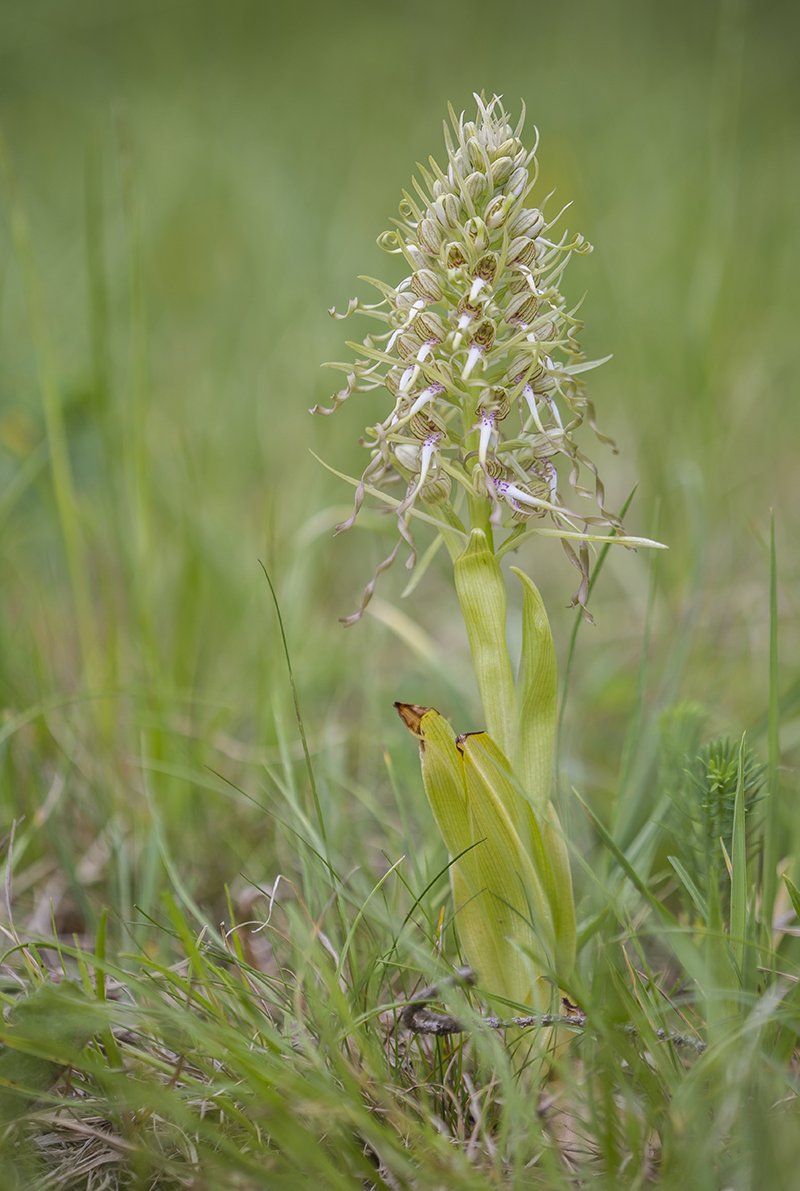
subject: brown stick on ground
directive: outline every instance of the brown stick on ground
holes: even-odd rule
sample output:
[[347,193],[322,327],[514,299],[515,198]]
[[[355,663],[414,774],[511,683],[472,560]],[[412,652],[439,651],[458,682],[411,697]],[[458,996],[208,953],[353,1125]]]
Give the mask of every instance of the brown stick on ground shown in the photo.
[[[401,1012],[399,1022],[400,1026],[415,1033],[442,1036],[466,1032],[468,1028],[451,1014],[435,1011],[428,1008],[430,1002],[440,999],[442,990],[448,987],[470,987],[476,983],[476,973],[468,967],[462,967],[451,976],[423,989],[411,999]],[[517,1016],[504,1020],[492,1015],[481,1019],[481,1025],[491,1029],[520,1028],[542,1028],[559,1025],[578,1030],[585,1030],[587,1023],[586,1014],[564,999],[565,1013],[548,1013]],[[706,1049],[706,1043],[701,1039],[658,1028],[654,1033],[657,1039],[680,1048],[692,1049],[699,1054]],[[635,1026],[628,1024],[623,1027],[626,1032],[634,1035],[638,1033]]]

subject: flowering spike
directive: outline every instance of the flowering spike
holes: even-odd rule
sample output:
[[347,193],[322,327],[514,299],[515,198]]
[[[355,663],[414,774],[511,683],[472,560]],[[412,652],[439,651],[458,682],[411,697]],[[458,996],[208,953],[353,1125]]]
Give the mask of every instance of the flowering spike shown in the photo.
[[[531,150],[521,140],[524,115],[513,125],[499,97],[475,96],[476,113],[472,120],[449,104],[444,130],[447,159],[443,167],[431,157],[402,196],[394,226],[379,237],[379,246],[401,258],[410,272],[394,285],[368,278],[382,298],[373,306],[351,300],[344,315],[365,315],[385,323],[386,334],[370,334],[352,348],[362,357],[347,367],[347,383],[319,413],[332,413],[354,393],[384,388],[390,402],[383,420],[368,429],[363,443],[372,454],[357,492],[354,513],[340,528],[350,527],[363,501],[367,479],[373,489],[401,482],[405,493],[397,509],[397,529],[410,550],[408,566],[417,558],[408,527],[417,502],[449,505],[448,517],[455,516],[453,503],[466,493],[473,523],[518,535],[521,520],[546,517],[569,538],[562,538],[567,555],[581,574],[575,601],[583,607],[588,593],[589,556],[586,544],[571,546],[569,540],[599,525],[614,531],[609,541],[626,544],[618,518],[607,509],[596,465],[576,443],[575,433],[586,420],[600,442],[615,447],[596,427],[594,409],[582,386],[581,373],[596,364],[583,358],[576,338],[581,326],[559,288],[570,255],[592,250],[581,235],[548,236],[570,204],[549,215],[545,211],[550,195],[534,206],[527,203],[537,175],[538,130]],[[578,513],[566,508],[559,487],[567,484],[580,499],[594,499],[595,511]],[[395,559],[396,551],[380,565],[364,596],[369,599],[377,577]],[[492,394],[503,393],[503,412]],[[432,428],[419,434],[419,418]],[[481,501],[491,506],[476,512]]]

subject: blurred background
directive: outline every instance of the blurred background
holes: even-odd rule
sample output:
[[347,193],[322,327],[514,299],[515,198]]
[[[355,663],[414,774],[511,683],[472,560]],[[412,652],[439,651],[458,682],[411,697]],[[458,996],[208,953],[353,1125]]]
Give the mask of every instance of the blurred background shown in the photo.
[[[0,762],[5,822],[20,819],[18,893],[38,906],[45,887],[82,923],[109,897],[123,914],[153,907],[170,864],[201,902],[220,898],[223,882],[271,871],[293,842],[281,829],[281,800],[302,799],[301,752],[275,614],[259,559],[275,583],[326,813],[380,852],[415,848],[428,831],[414,752],[390,706],[395,698],[436,704],[461,729],[481,727],[447,569],[432,569],[407,601],[401,567],[383,581],[369,617],[345,631],[336,618],[352,610],[391,530],[374,517],[335,542],[330,534],[352,492],[314,462],[312,449],[343,472],[361,473],[360,430],[380,417],[374,393],[355,397],[334,419],[307,415],[339,385],[322,361],[347,359],[359,326],[330,321],[326,310],[365,290],[358,273],[399,280],[398,263],[375,247],[419,158],[441,155],[446,102],[469,110],[474,90],[496,91],[541,130],[539,196],[574,201],[566,222],[596,246],[567,270],[566,292],[583,303],[586,354],[614,358],[588,379],[602,428],[619,440],[621,454],[600,456],[612,506],[638,485],[626,526],[670,545],[658,558],[613,551],[591,601],[597,625],[580,629],[561,744],[566,777],[607,809],[623,782],[651,782],[658,716],[681,699],[707,706],[716,731],[747,732],[762,752],[767,697],[770,510],[774,508],[779,568],[783,766],[788,780],[800,744],[798,646],[797,351],[800,160],[797,150],[797,7],[788,3],[576,3],[336,4],[93,2],[0,5],[0,553],[3,574],[0,631]],[[567,606],[575,578],[557,544],[542,543],[518,560],[543,588],[562,661],[575,618]]]

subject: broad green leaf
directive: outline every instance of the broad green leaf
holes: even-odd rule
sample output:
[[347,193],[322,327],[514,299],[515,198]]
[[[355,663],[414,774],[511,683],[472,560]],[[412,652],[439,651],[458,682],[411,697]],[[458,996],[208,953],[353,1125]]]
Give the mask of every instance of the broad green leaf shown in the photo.
[[454,911],[454,920],[462,953],[467,962],[479,976],[482,984],[491,993],[514,1001],[515,985],[524,982],[527,974],[523,972],[522,981],[512,982],[512,987],[507,987],[505,971],[509,958],[509,945],[506,939],[495,931],[484,890],[474,889],[466,874],[469,864],[469,853],[451,866],[450,872]]
[[519,569],[511,567],[523,587],[522,649],[519,678],[519,714],[514,763],[514,768],[535,807],[541,811],[547,806],[552,791],[557,705],[557,675],[555,651],[548,618],[539,592],[532,580]]
[[[506,759],[487,733],[476,733],[460,738],[459,747],[463,754],[468,811],[475,823],[476,829],[491,847],[490,865],[498,870],[497,881],[508,882],[509,874],[513,873],[510,886],[515,892],[509,901],[516,902],[518,891],[525,890],[526,917],[533,916],[537,924],[552,938],[552,915],[537,861],[547,861],[535,817],[520,795]],[[521,823],[527,829],[524,834],[518,830]],[[533,853],[530,845],[534,841]]]
[[519,715],[514,770],[538,819],[538,828],[532,845],[535,851],[540,840],[544,855],[539,867],[551,904],[556,938],[559,971],[566,973],[573,967],[576,943],[576,924],[569,855],[557,814],[550,800],[552,788],[557,718],[557,663],[548,617],[538,589],[530,578],[519,569],[511,567],[523,587],[522,649],[518,687]]
[[397,709],[407,727],[420,739],[420,758],[425,791],[442,838],[453,860],[450,870],[456,925],[464,957],[486,983],[490,990],[512,999],[531,985],[527,973],[516,979],[505,971],[508,965],[517,970],[524,961],[509,948],[502,925],[498,926],[498,907],[485,872],[485,839],[477,833],[468,811],[464,757],[450,724],[436,710],[405,704],[396,704]]
[[486,732],[456,736],[448,722],[435,710],[414,705],[396,704],[402,719],[419,740],[423,782],[438,828],[453,861],[450,869],[457,929],[463,952],[488,993],[515,1002],[542,1008],[552,997],[551,972],[566,978],[574,962],[575,926],[570,874],[560,829],[551,807],[544,816],[537,816],[503,752]]
[[[397,708],[407,727],[419,737],[423,782],[438,828],[453,860],[451,874],[457,929],[465,957],[477,972],[487,992],[522,1004],[540,1005],[544,997],[536,987],[541,972],[552,968],[554,943],[550,903],[528,847],[531,834],[524,842],[517,830],[514,811],[523,811],[534,828],[535,822],[511,775],[506,758],[485,733],[456,737],[449,723],[436,710],[398,703]],[[539,840],[539,856],[544,857],[544,848]]]
[[446,719],[433,709],[409,704],[395,703],[395,707],[406,726],[420,741],[420,759],[424,788],[440,834],[450,855],[455,857],[469,848],[473,842],[469,833],[462,755],[456,745],[455,733]]
[[[489,987],[499,994],[519,1003],[538,1005],[549,996],[549,988],[537,989],[536,970],[552,971],[556,962],[556,945],[552,911],[541,869],[536,864],[528,844],[535,838],[539,843],[537,859],[547,861],[531,810],[520,797],[505,758],[487,733],[470,734],[461,740],[470,825],[477,844],[473,853],[485,914],[495,935],[507,941],[499,971]],[[521,836],[516,823],[522,820],[529,830]]]
[[539,915],[538,921],[547,920],[550,930],[552,961],[560,976],[565,979],[572,970],[575,956],[576,934],[574,900],[568,852],[555,809],[549,802],[542,813],[532,806],[530,797],[506,759],[487,734],[477,734],[466,738],[465,743],[469,742],[475,763],[481,770],[488,787],[500,792],[504,809],[509,815],[524,851],[530,856],[535,874],[546,900],[544,919]]
[[500,566],[482,530],[476,529],[471,532],[469,544],[454,564],[455,585],[465,624],[488,733],[507,756],[512,756],[516,729],[516,700],[513,675],[506,640],[506,619],[507,599],[505,583]]
[[552,908],[556,945],[556,968],[561,977],[566,978],[571,972],[575,962],[577,931],[574,895],[569,854],[564,835],[555,807],[550,803],[546,809],[540,823],[540,834],[545,854],[549,860],[549,864],[543,868],[543,877]]

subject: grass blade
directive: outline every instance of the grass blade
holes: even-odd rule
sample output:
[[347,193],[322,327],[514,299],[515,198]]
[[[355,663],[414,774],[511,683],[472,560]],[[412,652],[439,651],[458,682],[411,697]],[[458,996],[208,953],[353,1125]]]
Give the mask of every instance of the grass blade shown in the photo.
[[[561,738],[564,715],[570,683],[578,633],[585,618],[579,608],[576,612],[570,636],[564,673],[561,699],[558,716],[557,740]],[[598,554],[597,561],[590,576],[588,592],[590,596],[599,577],[612,543],[608,541],[603,545]],[[620,512],[620,518],[624,517],[631,504],[638,486],[634,486],[623,505]],[[612,529],[610,536],[616,536]]]
[[668,861],[686,890],[699,913],[702,921],[707,923],[708,917],[708,904],[696,884],[682,863],[677,857],[670,855]]
[[315,774],[310,754],[296,685],[280,606],[272,580],[263,562],[258,560],[268,585],[276,613],[284,655],[286,661],[295,714],[298,726],[316,816],[321,838],[325,846],[327,859],[328,844],[325,823],[321,808]]
[[769,933],[771,927],[777,888],[777,869],[780,858],[779,847],[780,806],[779,801],[778,778],[780,749],[779,736],[780,712],[778,682],[778,622],[777,599],[777,560],[775,538],[774,511],[770,523],[770,618],[769,641],[769,682],[767,735],[768,743],[767,795],[763,856],[762,887],[762,919]]
[[734,807],[731,867],[731,893],[729,926],[733,953],[740,973],[743,966],[747,913],[748,889],[746,843],[746,812],[744,790],[744,756],[745,738],[743,734],[739,748],[737,784]]

